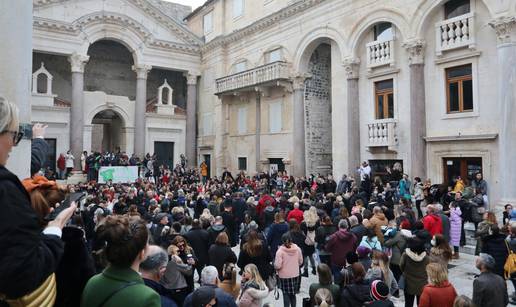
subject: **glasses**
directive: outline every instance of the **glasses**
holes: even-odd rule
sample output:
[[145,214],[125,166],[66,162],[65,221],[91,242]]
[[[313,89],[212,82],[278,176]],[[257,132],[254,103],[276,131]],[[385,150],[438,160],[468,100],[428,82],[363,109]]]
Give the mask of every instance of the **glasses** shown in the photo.
[[13,142],[14,146],[18,145],[21,140],[22,139],[24,134],[20,131],[21,132],[15,131],[10,131],[6,130],[8,131],[4,131],[0,134],[7,133],[9,133],[12,137]]

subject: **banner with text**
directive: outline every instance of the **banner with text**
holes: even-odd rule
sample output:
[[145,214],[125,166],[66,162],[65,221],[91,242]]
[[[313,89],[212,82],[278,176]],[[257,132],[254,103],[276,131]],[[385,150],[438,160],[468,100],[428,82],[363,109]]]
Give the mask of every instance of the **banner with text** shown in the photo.
[[102,184],[111,181],[114,183],[126,183],[135,182],[138,178],[138,166],[104,166],[106,167],[101,167],[99,171],[98,182]]

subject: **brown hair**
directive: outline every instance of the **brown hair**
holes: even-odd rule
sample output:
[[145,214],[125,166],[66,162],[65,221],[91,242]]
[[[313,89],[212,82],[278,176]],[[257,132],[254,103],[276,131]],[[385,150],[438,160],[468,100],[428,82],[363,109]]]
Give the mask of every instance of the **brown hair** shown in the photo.
[[468,297],[464,295],[459,295],[461,296],[457,296],[454,301],[453,307],[474,307],[476,306],[469,297]]
[[319,284],[324,285],[324,286],[331,285],[332,281],[332,274],[330,268],[327,264],[322,263],[317,266],[317,272],[319,280]]
[[251,257],[257,257],[261,255],[262,249],[262,242],[258,236],[257,232],[253,230],[250,230],[247,237],[247,242],[243,244],[243,250]]
[[222,232],[218,234],[216,240],[215,239],[215,244],[221,245],[225,245],[228,246],[229,244],[229,239],[227,234],[225,233],[227,232]]
[[285,221],[284,218],[284,216],[282,212],[277,212],[274,216],[274,222],[277,223],[281,223]]
[[493,224],[497,224],[497,222],[496,215],[491,211],[487,211],[486,214],[486,218],[485,220]]
[[356,262],[351,265],[354,281],[362,281],[365,277],[366,273],[364,267],[360,262]]
[[107,244],[104,250],[104,254],[111,265],[119,267],[130,267],[138,255],[146,246],[148,241],[148,231],[144,222],[138,218],[131,218],[123,216],[108,216],[102,225],[97,229],[99,238],[105,240]]
[[56,204],[62,202],[65,197],[65,193],[59,189],[53,188],[44,188],[37,188],[31,191],[29,195],[32,207],[37,214],[40,225],[44,226],[46,223],[43,218],[50,213],[51,208],[55,208]]

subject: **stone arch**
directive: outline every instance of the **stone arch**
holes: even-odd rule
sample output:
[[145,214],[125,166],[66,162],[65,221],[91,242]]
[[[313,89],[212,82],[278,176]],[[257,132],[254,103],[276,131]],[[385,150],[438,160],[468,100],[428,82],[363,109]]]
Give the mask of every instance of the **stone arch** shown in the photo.
[[152,33],[144,26],[130,17],[116,13],[108,12],[97,12],[82,17],[73,22],[74,27],[79,27],[84,38],[83,42],[77,53],[82,54],[86,54],[90,45],[100,40],[113,40],[123,45],[130,50],[133,56],[133,60],[135,65],[143,63],[143,55],[146,47],[145,43],[154,39]]
[[108,105],[104,104],[98,106],[90,111],[85,119],[85,123],[88,125],[91,125],[95,116],[98,114],[108,110],[115,112],[122,120],[124,124],[125,127],[130,127],[131,122],[130,119],[129,115],[126,110],[115,104],[110,104]]
[[310,58],[313,53],[318,46],[323,43],[327,43],[337,48],[341,60],[348,51],[345,47],[345,39],[340,32],[330,27],[320,27],[311,30],[307,35],[305,35],[296,48],[297,52],[294,57],[293,64],[294,69],[298,72],[305,72],[307,71]]
[[348,47],[352,56],[353,57],[357,57],[356,51],[359,43],[367,33],[370,27],[380,22],[389,22],[393,24],[397,29],[400,33],[402,38],[405,39],[413,36],[411,31],[410,26],[403,14],[393,9],[380,9],[369,14],[357,22],[352,29],[350,37],[349,42],[350,43]]
[[[434,29],[434,25],[430,25],[428,24],[437,10],[439,10],[448,0],[423,0],[417,8],[416,11],[424,13],[421,15],[416,15],[411,21],[411,28],[416,29],[415,37],[424,37],[424,33],[428,28]],[[486,8],[488,12],[491,17],[493,16],[492,10],[485,0],[478,0],[478,2]],[[477,6],[478,9],[478,3]]]

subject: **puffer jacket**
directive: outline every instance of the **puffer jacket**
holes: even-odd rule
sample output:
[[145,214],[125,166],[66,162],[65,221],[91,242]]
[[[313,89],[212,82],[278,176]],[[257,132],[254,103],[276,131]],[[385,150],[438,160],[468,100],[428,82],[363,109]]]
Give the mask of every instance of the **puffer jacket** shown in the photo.
[[426,254],[426,252],[422,252],[421,254],[417,254],[407,248],[404,253],[401,257],[400,264],[400,268],[405,278],[405,287],[404,291],[409,294],[418,296],[421,295],[423,288],[427,283],[427,279],[426,266],[429,262],[429,258]]
[[404,229],[399,230],[393,238],[388,240],[384,242],[385,247],[390,247],[392,252],[392,257],[391,255],[390,263],[394,264],[399,266],[401,257],[405,249],[407,240],[408,239],[414,236],[413,235],[410,230]]
[[244,286],[244,289],[240,298],[237,305],[240,307],[261,307],[263,299],[267,297],[269,293],[269,289],[264,285],[260,286],[260,287],[253,283],[253,285],[248,285]]

